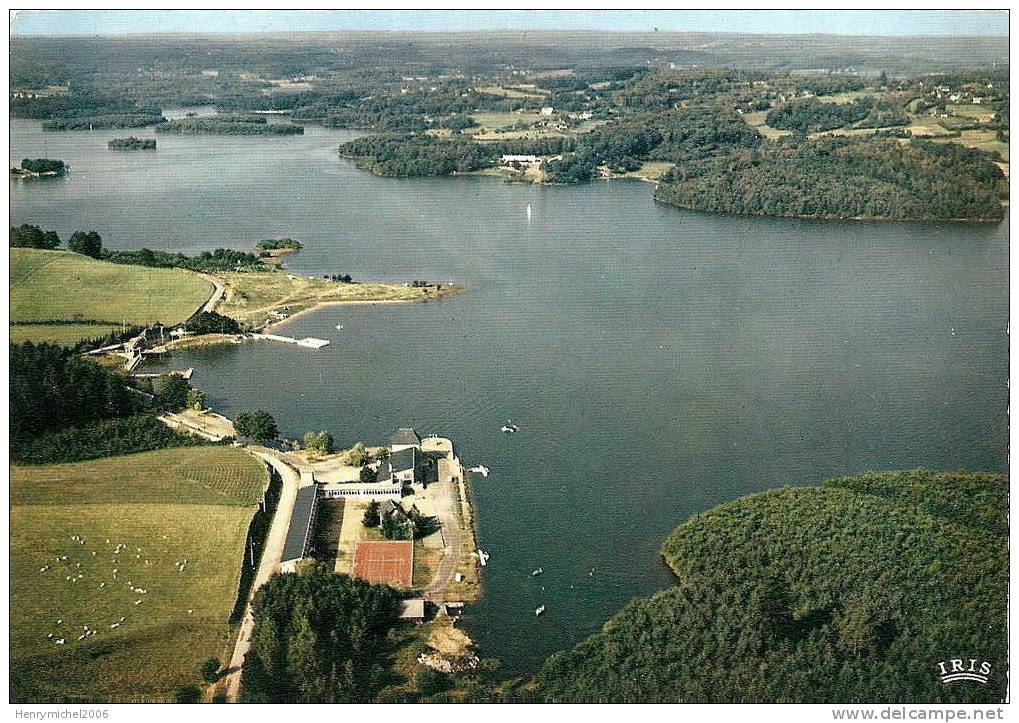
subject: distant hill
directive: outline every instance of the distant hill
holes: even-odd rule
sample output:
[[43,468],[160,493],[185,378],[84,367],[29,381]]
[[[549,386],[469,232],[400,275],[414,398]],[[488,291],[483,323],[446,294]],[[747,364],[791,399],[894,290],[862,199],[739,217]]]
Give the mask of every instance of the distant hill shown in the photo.
[[[564,701],[802,702],[995,702],[1006,693],[1008,547],[1008,487],[1001,475],[916,471],[831,480],[818,487],[780,489],[746,497],[696,516],[673,532],[662,553],[678,579],[677,586],[648,599],[634,600],[596,634],[572,650],[551,657],[535,681],[538,695]],[[950,658],[972,658],[992,665],[988,683],[940,681],[938,663]]]

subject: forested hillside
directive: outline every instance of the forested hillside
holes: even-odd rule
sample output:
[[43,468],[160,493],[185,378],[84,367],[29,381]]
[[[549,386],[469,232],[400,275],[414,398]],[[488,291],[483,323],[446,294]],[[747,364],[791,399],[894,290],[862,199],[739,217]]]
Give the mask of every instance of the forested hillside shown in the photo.
[[[668,539],[662,554],[679,579],[675,588],[628,605],[598,633],[572,650],[551,657],[535,681],[538,696],[560,701],[813,702],[991,702],[1001,700],[1006,692],[1008,551],[1007,546],[1008,488],[1002,476],[989,474],[916,471],[832,480],[819,487],[774,490],[722,505],[681,525]],[[941,683],[938,662],[953,657],[977,658],[993,666],[988,684]]]
[[997,221],[1003,217],[1000,198],[1006,187],[1003,172],[984,153],[957,145],[916,141],[903,145],[892,139],[857,140],[846,138],[827,138],[815,141],[787,139],[751,149],[744,149],[680,166],[667,175],[655,193],[659,201],[691,209],[734,214],[836,218],[961,220]]

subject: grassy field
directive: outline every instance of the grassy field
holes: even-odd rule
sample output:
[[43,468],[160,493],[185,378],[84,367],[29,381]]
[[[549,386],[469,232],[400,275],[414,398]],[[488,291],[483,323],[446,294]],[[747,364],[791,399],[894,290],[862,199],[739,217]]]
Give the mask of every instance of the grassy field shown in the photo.
[[[53,341],[71,343],[86,338],[100,336],[121,325],[140,325],[160,321],[171,324],[183,321],[207,300],[212,290],[210,284],[196,275],[169,269],[158,269],[106,263],[69,252],[15,248],[10,250],[10,320],[17,323],[11,326],[13,340]],[[25,323],[54,321],[79,322],[67,324]]]
[[268,312],[273,309],[284,310],[291,316],[324,303],[387,301],[415,302],[436,299],[457,291],[459,287],[444,285],[440,290],[434,287],[414,288],[400,284],[367,283],[345,284],[321,279],[296,276],[292,279],[285,273],[236,273],[216,274],[226,288],[226,294],[215,310],[243,322],[259,326],[266,324]]
[[541,100],[549,95],[549,91],[538,88],[533,85],[519,85],[517,86],[480,86],[476,88],[477,92],[507,98],[537,100]]
[[770,127],[766,123],[766,117],[769,111],[759,111],[761,112],[750,113],[743,116],[744,121],[766,138],[771,139],[780,138],[788,135],[792,135],[792,131],[778,129]]
[[[225,660],[230,634],[227,621],[235,601],[246,532],[267,477],[263,466],[245,453],[231,448],[210,447],[168,450],[71,464],[11,468],[10,638],[11,694],[13,700],[142,701],[170,700],[181,685],[201,682],[200,665],[211,656]],[[78,641],[86,626],[97,633]]]
[[[629,178],[642,180],[655,181],[661,178],[667,172],[673,168],[675,164],[670,162],[654,161],[645,161],[639,169],[621,174],[615,174],[610,176],[613,178]],[[602,167],[606,173],[608,168]]]
[[1002,162],[1009,163],[1009,144],[998,140],[994,130],[962,130],[960,137],[937,138],[933,139],[939,142],[955,142],[961,145],[985,151],[996,151],[1000,153]]

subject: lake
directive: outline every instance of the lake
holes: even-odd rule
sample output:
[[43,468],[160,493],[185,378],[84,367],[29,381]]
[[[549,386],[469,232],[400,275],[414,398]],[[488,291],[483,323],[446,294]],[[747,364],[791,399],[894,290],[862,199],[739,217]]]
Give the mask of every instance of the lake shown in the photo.
[[[373,178],[337,156],[336,146],[351,133],[308,126],[306,135],[283,138],[159,136],[156,152],[108,152],[106,142],[131,131],[42,133],[37,122],[12,119],[12,164],[27,156],[61,158],[72,166],[65,179],[11,183],[12,224],[33,223],[68,237],[74,229],[96,229],[109,247],[194,251],[225,247],[249,250],[258,239],[288,235],[306,244],[286,261],[299,274],[350,273],[358,280],[461,282],[466,293],[430,304],[330,307],[293,320],[284,333],[332,340],[323,350],[249,343],[176,355],[171,364],[196,368],[194,381],[225,414],[260,407],[273,412],[288,437],[328,428],[344,446],[360,439],[377,444],[400,425],[452,437],[464,462],[490,466],[492,475],[473,484],[481,545],[492,557],[483,574],[484,597],[466,613],[464,625],[488,657],[499,657],[509,672],[533,671],[547,655],[592,634],[629,599],[664,589],[673,581],[657,553],[669,531],[692,515],[750,492],[866,471],[917,467],[1007,471],[1008,224],[982,225],[807,222],[703,215],[655,204],[650,184],[610,181],[575,187],[521,186],[486,178],[400,180]],[[509,418],[521,428],[515,436],[499,432]],[[543,602],[549,612],[537,620],[532,611]]]

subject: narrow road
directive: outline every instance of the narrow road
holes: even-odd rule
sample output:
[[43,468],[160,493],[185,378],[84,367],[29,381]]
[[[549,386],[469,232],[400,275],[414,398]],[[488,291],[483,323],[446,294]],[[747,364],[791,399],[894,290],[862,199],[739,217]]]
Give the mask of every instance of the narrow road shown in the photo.
[[201,311],[206,312],[212,312],[225,293],[225,288],[218,279],[210,275],[202,274],[202,277],[211,282],[215,287],[212,295],[202,308]]
[[247,451],[269,464],[280,474],[283,482],[280,500],[269,530],[257,572],[251,588],[247,606],[227,673],[225,682],[227,693],[227,702],[233,703],[238,701],[242,665],[249,649],[254,623],[251,602],[259,588],[268,581],[279,565],[296,498],[296,494],[300,484],[300,476],[294,468],[277,458],[272,451],[259,447],[246,447]]
[[445,481],[448,498],[446,502],[440,509],[438,516],[443,532],[447,554],[443,555],[432,581],[424,591],[424,599],[434,603],[443,603],[443,594],[447,586],[451,585],[462,555],[462,536],[457,511],[459,503],[456,485]]

